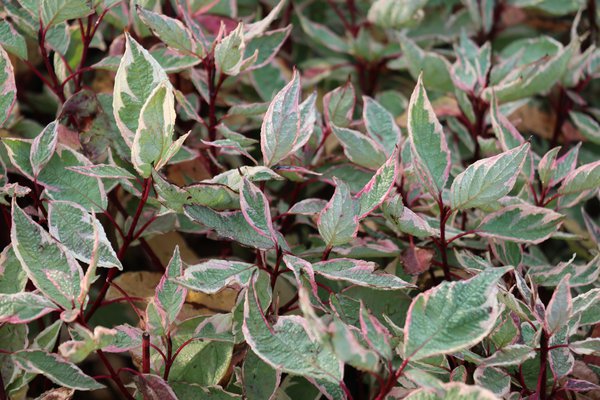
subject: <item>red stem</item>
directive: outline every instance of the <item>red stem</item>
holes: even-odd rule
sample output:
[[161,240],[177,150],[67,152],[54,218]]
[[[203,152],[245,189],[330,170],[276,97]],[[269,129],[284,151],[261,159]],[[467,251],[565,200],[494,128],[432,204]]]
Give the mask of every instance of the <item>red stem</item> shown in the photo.
[[143,332],[142,337],[142,373],[146,374],[150,373],[150,336],[148,332]]
[[[143,209],[148,199],[152,182],[152,178],[146,178],[144,181],[142,195],[135,214],[132,221],[130,228],[124,239],[123,243],[117,254],[117,258],[122,261],[127,250],[134,238],[134,233]],[[94,314],[103,302],[109,287],[117,272],[117,268],[111,268],[109,271],[105,282],[98,296],[88,312],[85,316],[86,323]]]
[[544,328],[540,339],[540,367],[539,371],[536,391],[538,400],[547,400],[546,387],[546,382],[547,364],[549,348],[548,345],[549,335]]

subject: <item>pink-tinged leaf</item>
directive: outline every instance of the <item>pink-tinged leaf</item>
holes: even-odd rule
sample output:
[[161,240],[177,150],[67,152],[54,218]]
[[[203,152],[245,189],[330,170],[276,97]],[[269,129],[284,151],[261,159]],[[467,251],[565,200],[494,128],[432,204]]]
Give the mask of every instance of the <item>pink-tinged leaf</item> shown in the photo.
[[426,271],[430,268],[435,253],[433,250],[426,248],[422,248],[414,246],[410,246],[403,251],[400,259],[405,272],[411,275],[418,275]]
[[362,300],[360,303],[360,312],[359,317],[361,332],[364,339],[371,349],[375,350],[381,357],[387,360],[391,360],[393,355],[392,348],[390,344],[391,335],[387,328],[380,323],[367,309]]
[[114,353],[119,353],[141,348],[143,331],[139,328],[131,326],[127,324],[119,325],[113,328],[116,332],[115,338],[109,346],[103,347],[103,352]]
[[377,169],[386,162],[387,157],[384,150],[377,142],[365,135],[355,130],[335,126],[331,125],[332,132],[337,138],[343,147],[345,156],[353,163],[366,168],[373,169]]
[[320,235],[324,240],[327,246],[335,246],[347,243],[355,238],[358,230],[359,222],[358,218],[359,214],[359,205],[351,196],[348,186],[343,181],[335,179],[336,187],[333,196],[319,215],[317,224]]
[[308,216],[319,214],[327,205],[327,201],[322,199],[314,198],[308,198],[310,199],[305,199],[293,205],[287,212],[287,214],[309,215]]
[[394,187],[398,172],[398,150],[397,146],[386,163],[379,168],[376,173],[366,185],[357,193],[355,197],[360,206],[359,219],[364,218],[384,202]]
[[414,286],[394,275],[379,271],[376,271],[378,266],[374,263],[360,260],[341,258],[332,260],[315,263],[312,267],[315,273],[332,280],[343,281],[360,286],[369,287],[381,290],[395,290],[409,288]]
[[[13,66],[8,55],[4,49],[0,45],[0,127],[4,124],[10,115],[17,99],[17,90],[15,82]],[[3,24],[7,24],[7,20],[3,20]]]
[[463,172],[458,175],[452,183],[450,196],[452,209],[465,209],[490,205],[511,191],[522,168],[529,150],[529,142],[520,146],[492,157],[481,159],[472,164]]
[[424,237],[435,236],[439,234],[436,230],[432,228],[426,220],[403,205],[401,195],[395,195],[383,203],[381,208],[386,219],[397,231],[421,238]]
[[256,165],[259,163],[251,156],[249,152],[245,149],[237,142],[233,140],[229,139],[220,139],[211,142],[203,140],[202,141],[203,144],[220,149],[223,154],[239,154],[243,155],[252,161]]
[[21,292],[12,294],[0,294],[0,323],[6,323],[15,324],[26,323],[37,319],[53,311],[58,310],[57,306],[49,300],[42,296],[29,292]]
[[503,115],[500,112],[497,99],[493,95],[491,106],[490,116],[493,130],[504,152],[519,146],[525,142],[525,140],[510,121]]
[[344,85],[335,89],[324,96],[323,101],[323,107],[326,121],[328,125],[333,125],[344,128],[348,127],[352,120],[356,99],[355,91],[350,79]]
[[60,305],[63,309],[70,310],[76,307],[76,301],[80,291],[80,284],[83,274],[81,267],[72,255],[46,231],[29,217],[13,200],[12,207],[12,217],[11,240],[16,255],[31,281],[45,296]]
[[270,166],[274,165],[291,154],[298,141],[301,125],[299,104],[301,87],[299,73],[295,70],[291,81],[280,91],[275,96],[271,102],[263,120],[261,128],[261,148],[265,166]]
[[576,168],[579,150],[581,146],[581,142],[580,142],[559,158],[557,159],[558,154],[560,151],[561,147],[555,147],[547,152],[538,163],[538,173],[541,183],[546,187],[550,188],[555,186],[564,180],[564,178]]
[[597,280],[600,274],[600,255],[597,255],[586,264],[583,265],[574,263],[575,255],[569,261],[561,262],[556,265],[549,265],[546,263],[539,265],[531,265],[529,269],[528,274],[535,283],[542,286],[551,287],[557,286],[568,273],[571,277],[569,283],[570,287],[578,287],[592,284]]
[[318,300],[318,286],[316,282],[315,275],[313,268],[311,263],[300,258],[290,255],[284,255],[283,260],[287,268],[289,268],[294,274],[296,281],[300,287],[303,283],[302,277],[303,272],[308,279],[313,294]]
[[582,208],[582,214],[584,222],[592,240],[599,246],[600,246],[600,227],[585,210],[586,209]]
[[500,312],[497,296],[497,283],[502,276],[512,268],[505,268],[491,268],[468,280],[451,282],[445,282],[417,296],[412,302],[409,308],[405,326],[404,347],[404,356],[416,361],[434,355],[453,353],[470,347],[478,343],[492,331]]
[[568,336],[569,326],[565,325],[557,331],[551,336],[548,343],[550,350],[549,349],[548,360],[552,374],[555,379],[561,379],[571,373],[575,364],[574,356],[568,346],[564,346],[568,343]]
[[546,309],[545,318],[546,328],[550,334],[555,332],[566,324],[567,324],[572,313],[573,306],[569,283],[570,274],[567,274],[561,281],[554,291],[553,295]]
[[244,304],[244,319],[242,329],[246,342],[250,347],[261,359],[274,368],[284,372],[316,379],[320,379],[337,384],[342,378],[342,365],[330,348],[315,341],[309,336],[306,319],[299,316],[278,316],[276,323],[272,325],[265,316],[266,305],[261,304],[253,279],[246,292]]
[[84,374],[77,366],[63,359],[56,354],[52,354],[39,350],[24,350],[13,354],[14,359],[25,371],[37,374],[42,374],[56,384],[61,386],[84,391],[102,389],[105,387],[89,376]]
[[[247,222],[241,211],[223,212],[217,212],[208,207],[200,205],[194,205],[190,206],[184,206],[185,214],[193,221],[200,223],[209,229],[213,230],[220,237],[235,241],[245,246],[261,249],[269,249],[273,248],[273,241],[270,239],[258,234]],[[280,236],[279,243],[283,248],[284,240]]]
[[391,113],[375,100],[367,96],[363,96],[363,120],[369,136],[380,144],[389,157],[401,143],[402,138],[400,129],[396,123],[394,117]]
[[415,170],[430,193],[436,197],[444,188],[448,179],[451,165],[451,158],[443,129],[437,118],[425,91],[421,74],[410,99],[408,113],[408,129]]
[[552,235],[558,228],[564,217],[560,214],[548,209],[522,204],[505,207],[499,210],[486,216],[477,229],[478,235],[523,243],[530,243],[534,244],[541,243]]
[[187,289],[173,281],[183,274],[183,265],[178,246],[176,246],[172,257],[156,289],[155,297],[155,301],[164,320],[164,326],[166,330],[176,319],[185,301],[187,294]]
[[260,235],[264,237],[269,238],[276,244],[277,238],[272,222],[269,203],[265,195],[259,188],[244,177],[242,183],[240,194],[240,200],[241,210],[248,224]]
[[165,380],[158,375],[150,374],[140,374],[134,376],[134,381],[138,389],[144,400],[179,400],[173,390]]
[[[600,161],[595,162],[583,165],[575,170],[570,172],[563,181],[558,191],[562,196],[577,194],[591,190],[597,190],[600,186]],[[569,201],[569,205],[573,205],[575,200]],[[566,206],[568,205],[563,205],[561,200],[561,206]]]
[[575,379],[568,379],[564,386],[563,386],[566,390],[570,391],[579,392],[598,391],[600,390],[600,386],[591,382],[583,380]]
[[230,342],[235,342],[235,337],[233,332],[234,326],[234,317],[232,313],[226,314],[215,314],[203,319],[194,331],[194,338]]

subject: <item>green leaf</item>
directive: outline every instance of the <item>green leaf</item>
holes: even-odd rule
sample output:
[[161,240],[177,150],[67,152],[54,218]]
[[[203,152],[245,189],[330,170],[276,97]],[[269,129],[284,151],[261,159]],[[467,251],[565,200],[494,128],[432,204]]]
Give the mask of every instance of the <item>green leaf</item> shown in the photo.
[[279,0],[275,6],[271,10],[267,16],[261,20],[251,23],[246,26],[246,31],[244,35],[246,38],[251,39],[260,35],[265,31],[268,27],[277,17],[283,8],[287,4],[287,0]]
[[470,385],[460,382],[442,383],[442,392],[430,392],[425,389],[419,389],[413,392],[404,399],[406,400],[501,400],[496,395],[487,389],[481,387]]
[[12,294],[0,294],[0,323],[19,324],[26,323],[37,319],[57,309],[56,305],[46,298],[42,296],[29,292],[21,292]]
[[48,210],[48,216],[49,230],[52,235],[63,244],[72,255],[79,260],[89,264],[93,257],[94,253],[94,229],[96,229],[99,239],[97,254],[96,254],[98,266],[107,268],[111,268],[115,267],[121,270],[122,266],[110,242],[107,237],[102,225],[95,217],[91,215],[83,208],[75,203],[64,201],[54,201],[50,203]]
[[82,391],[103,389],[104,385],[99,384],[92,378],[86,375],[75,365],[66,361],[55,354],[51,354],[38,350],[24,350],[15,353],[13,356],[16,362],[24,369],[29,372],[42,374],[53,382],[58,385]]
[[83,361],[93,352],[104,347],[111,345],[118,332],[113,329],[108,329],[101,326],[96,326],[93,332],[80,325],[74,325],[69,328],[72,339],[61,343],[58,349],[62,357],[71,362],[75,363],[79,363]]
[[213,230],[220,236],[237,242],[245,246],[261,249],[269,249],[273,247],[273,241],[258,234],[246,221],[241,211],[225,212],[217,212],[207,207],[199,205],[184,206],[185,214],[192,220],[200,223]]
[[415,80],[422,75],[422,80],[425,86],[430,90],[437,90],[443,92],[451,92],[455,89],[449,72],[451,67],[450,63],[445,58],[434,52],[430,52],[422,50],[414,41],[404,36],[400,41],[402,52],[404,56],[410,73]]
[[600,144],[600,124],[593,118],[586,114],[579,112],[571,111],[569,115],[570,115],[571,119],[581,134],[583,136],[591,142],[596,144]]
[[85,158],[80,154],[68,148],[58,145],[59,150],[54,154],[46,166],[40,173],[38,177],[38,182],[46,187],[46,192],[49,198],[56,200],[61,200],[70,201],[78,204],[88,210],[92,210],[96,212],[101,212],[106,208],[108,203],[104,186],[101,179],[94,177],[86,176],[67,169],[70,167],[90,165],[90,161]]
[[331,350],[321,345],[310,337],[307,330],[306,320],[298,316],[279,316],[276,323],[272,325],[265,319],[263,308],[259,300],[253,283],[251,282],[245,294],[243,332],[246,341],[250,347],[261,359],[274,368],[283,372],[315,379],[322,379],[328,382],[337,383],[342,379],[342,371],[341,364]]
[[124,168],[115,165],[103,164],[97,164],[95,165],[82,166],[68,167],[67,169],[78,173],[83,175],[105,179],[135,179],[135,175],[134,175]]
[[44,28],[54,25],[57,25],[68,20],[85,17],[93,13],[94,11],[89,0],[40,0],[40,17],[43,24]]
[[578,354],[589,355],[593,355],[597,356],[600,355],[600,338],[590,338],[583,340],[569,343],[569,347],[574,353]]
[[[231,362],[233,350],[233,343],[214,341],[193,341],[184,347],[179,356],[174,361],[169,379],[170,381],[191,382],[203,386],[215,386],[225,377],[229,370]],[[183,344],[183,337],[174,344],[177,346]],[[206,397],[212,399],[210,395]],[[196,397],[199,393],[197,390]]]
[[[4,124],[10,115],[13,108],[16,103],[17,97],[17,91],[14,74],[14,70],[12,64],[8,55],[0,45],[0,127]],[[8,23],[4,19],[0,25]]]
[[566,47],[549,59],[542,59],[524,66],[519,69],[512,72],[501,82],[497,85],[486,89],[483,94],[484,98],[491,99],[493,92],[500,102],[506,102],[513,101],[537,94],[545,93],[553,87],[555,83],[559,81],[567,69],[570,61],[577,50],[579,46],[578,40],[574,40],[570,45]]
[[528,142],[518,147],[492,157],[482,159],[477,161],[456,177],[452,184],[450,197],[452,209],[465,209],[477,207],[486,206],[506,195],[512,190],[530,147]]
[[27,45],[24,38],[13,26],[7,19],[4,19],[2,24],[0,24],[0,45],[8,52],[15,55],[24,60],[28,59]]
[[280,383],[281,373],[276,370],[270,365],[265,362],[253,352],[249,351],[246,355],[242,369],[242,379],[245,398],[249,400],[260,400],[269,399],[273,395]]
[[382,147],[372,139],[365,135],[357,131],[351,129],[338,127],[331,124],[332,131],[342,145],[346,157],[352,162],[358,165],[371,169],[376,169],[385,163],[387,157]]
[[0,255],[0,293],[7,294],[19,293],[19,292],[24,291],[28,280],[27,276],[14,252],[12,244],[5,247]]
[[572,313],[573,306],[569,283],[570,275],[566,275],[555,289],[551,299],[546,308],[545,316],[545,320],[547,331],[552,334],[560,329],[568,323]]
[[156,36],[168,46],[186,53],[196,54],[197,50],[196,42],[193,38],[192,32],[180,21],[165,15],[159,14],[138,6],[137,11],[141,19],[153,32]]
[[324,240],[327,246],[334,246],[347,243],[357,236],[359,221],[359,205],[351,196],[348,186],[343,181],[333,178],[336,186],[333,196],[319,215],[317,224],[320,235]]
[[354,87],[349,79],[345,84],[327,93],[323,98],[323,106],[325,118],[328,124],[344,128],[348,127],[352,121],[353,113],[356,101],[356,97]]
[[168,149],[171,144],[175,121],[176,116],[174,102],[174,97],[171,85],[167,80],[158,84],[152,92],[140,111],[140,116],[132,147],[132,157],[133,165],[143,178],[150,177],[153,163],[158,168],[158,164],[165,164],[165,155]]
[[287,39],[291,31],[291,25],[287,26],[288,27],[267,32],[251,39],[248,37],[248,33],[244,34],[244,38],[249,41],[246,45],[244,55],[244,59],[252,58],[255,53],[257,53],[256,60],[252,65],[247,68],[248,71],[260,68],[270,63],[279,51]]
[[183,206],[195,204],[206,206],[216,210],[222,210],[239,208],[239,197],[233,190],[223,184],[217,183],[204,183],[204,182],[181,188],[168,182],[157,172],[153,170],[152,174],[154,182],[154,187],[159,197],[159,201],[166,207],[179,213],[183,211]]
[[427,0],[376,0],[371,6],[368,12],[367,19],[371,22],[380,27],[386,29],[398,29],[418,23],[422,19],[424,15],[422,8],[426,5]]
[[359,318],[361,331],[364,339],[369,345],[369,347],[373,349],[382,357],[386,360],[392,360],[393,356],[393,351],[390,343],[391,335],[389,331],[372,315],[369,312],[362,301],[360,303],[360,313]]
[[417,296],[409,308],[405,330],[404,356],[414,361],[435,355],[452,353],[475,345],[491,332],[499,315],[499,304],[496,296],[498,291],[497,282],[510,268],[506,267],[487,270],[468,280],[456,282],[445,282]]
[[339,360],[361,371],[377,371],[379,360],[378,355],[372,350],[365,348],[358,339],[358,332],[336,318],[328,327],[327,340],[327,345],[332,347]]
[[142,108],[156,87],[162,82],[167,82],[168,78],[164,70],[154,58],[126,32],[125,36],[126,40],[125,52],[122,57],[115,78],[113,97],[113,112],[118,127],[126,143],[131,147],[137,130]]
[[243,23],[241,23],[217,44],[214,51],[215,63],[219,71],[227,75],[235,76],[240,73],[245,60],[244,59],[245,43],[243,31]]
[[483,360],[483,364],[487,366],[503,366],[518,365],[529,359],[534,358],[536,354],[533,348],[529,346],[521,344],[513,344],[500,349],[489,357]]
[[514,241],[520,243],[530,243],[534,244],[541,243],[556,231],[563,218],[562,215],[548,209],[522,204],[505,207],[488,215],[484,218],[477,229],[478,235]]
[[65,310],[71,310],[76,304],[76,300],[80,291],[80,284],[83,274],[81,267],[74,258],[47,232],[30,218],[13,200],[12,209],[12,217],[11,240],[16,255],[31,281],[44,295],[58,304]]
[[371,179],[355,197],[359,203],[360,208],[359,215],[360,220],[368,215],[386,200],[387,197],[395,186],[395,182],[398,174],[398,148],[395,148],[390,157],[385,164],[380,167],[376,173]]
[[240,200],[241,210],[248,224],[259,234],[264,237],[272,239],[275,245],[277,243],[277,239],[273,225],[270,210],[269,203],[266,197],[260,189],[253,184],[248,179],[243,178],[240,194]]
[[324,25],[313,22],[309,20],[300,13],[297,13],[303,30],[312,40],[321,45],[336,52],[345,53],[349,51],[349,46],[345,40],[337,35]]
[[370,137],[379,143],[389,157],[397,146],[399,146],[402,138],[400,129],[396,124],[394,117],[391,113],[375,100],[367,96],[363,96],[363,118],[365,126]]
[[507,151],[522,145],[525,141],[522,136],[508,119],[501,113],[496,96],[492,94],[490,117],[493,130],[500,143],[503,150]]
[[185,269],[183,276],[177,279],[178,283],[190,289],[205,293],[215,293],[227,286],[238,285],[246,286],[253,273],[257,268],[255,265],[243,262],[220,260],[216,259],[190,266]]
[[432,228],[426,220],[418,215],[408,208],[403,206],[402,198],[398,193],[396,195],[382,204],[382,208],[383,214],[387,221],[389,221],[396,230],[421,238],[436,235],[436,230]]
[[376,272],[377,264],[365,261],[345,258],[319,262],[312,265],[313,272],[332,280],[349,282],[355,285],[382,290],[396,290],[411,287],[412,285],[393,275],[379,271]]
[[565,178],[559,188],[558,193],[563,196],[560,201],[561,207],[568,207],[574,205],[586,196],[586,192],[592,190],[597,190],[600,185],[600,160],[592,163],[586,164],[570,172]]
[[271,102],[263,120],[261,128],[261,148],[265,166],[271,166],[276,164],[292,153],[299,144],[300,124],[301,124],[299,103],[300,95],[300,78],[298,72],[294,71],[292,79],[283,89],[277,93]]
[[164,316],[165,322],[164,327],[166,328],[175,321],[185,301],[188,291],[174,280],[183,274],[183,265],[178,246],[176,246],[172,257],[168,264],[164,274],[156,288],[155,295],[155,302],[159,309],[161,316]]
[[511,384],[511,377],[503,371],[497,368],[486,366],[479,366],[475,371],[473,375],[476,385],[487,389],[499,396],[505,396],[509,393]]
[[450,153],[442,127],[439,122],[430,103],[423,85],[421,74],[410,100],[408,114],[408,131],[415,168],[417,173],[429,191],[435,196],[444,189],[449,175],[451,164]]

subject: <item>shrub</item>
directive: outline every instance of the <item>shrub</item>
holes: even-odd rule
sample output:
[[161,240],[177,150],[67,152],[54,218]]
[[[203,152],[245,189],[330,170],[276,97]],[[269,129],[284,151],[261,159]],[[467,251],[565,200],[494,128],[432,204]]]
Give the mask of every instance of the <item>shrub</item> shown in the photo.
[[599,243],[600,130],[595,87],[600,71],[595,1],[445,1],[427,0],[206,1],[4,0],[0,28],[0,121],[4,127],[0,158],[0,197],[4,228],[0,267],[0,398],[71,398],[75,391],[109,390],[112,398],[177,399],[520,399],[581,398],[598,395],[600,346]]

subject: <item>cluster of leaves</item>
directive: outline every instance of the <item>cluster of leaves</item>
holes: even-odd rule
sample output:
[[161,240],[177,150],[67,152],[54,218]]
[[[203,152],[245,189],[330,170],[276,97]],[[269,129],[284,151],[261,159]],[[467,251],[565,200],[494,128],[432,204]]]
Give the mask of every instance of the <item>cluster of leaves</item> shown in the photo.
[[0,398],[71,398],[75,391],[111,390],[112,397],[155,399],[503,399],[595,398],[600,390],[600,280],[599,244],[600,118],[594,87],[600,72],[596,2],[592,0],[395,0],[241,1],[2,0],[0,30],[0,122],[3,128],[0,155],[0,206],[4,217],[0,269]]

